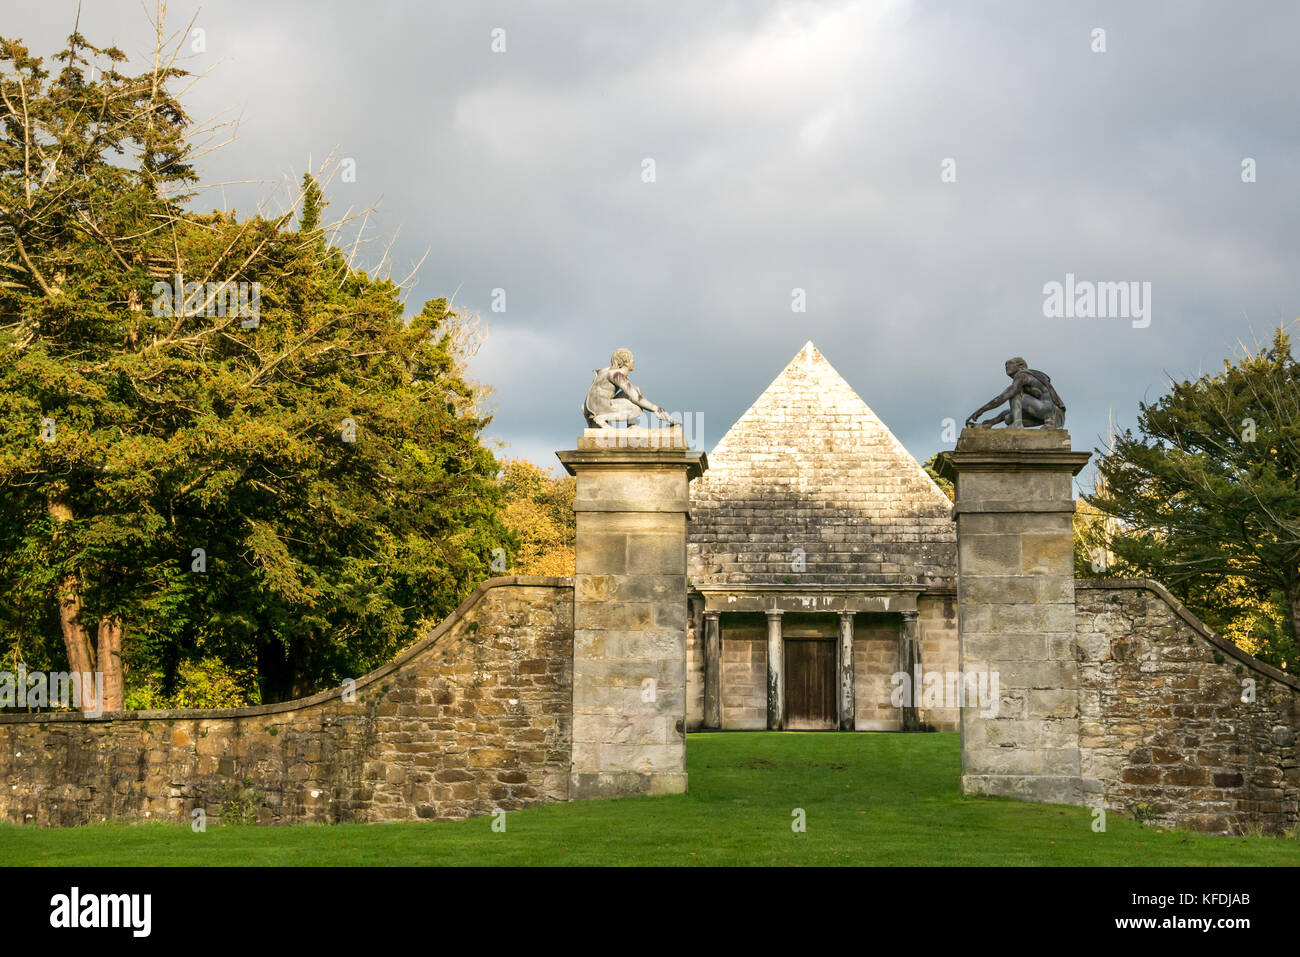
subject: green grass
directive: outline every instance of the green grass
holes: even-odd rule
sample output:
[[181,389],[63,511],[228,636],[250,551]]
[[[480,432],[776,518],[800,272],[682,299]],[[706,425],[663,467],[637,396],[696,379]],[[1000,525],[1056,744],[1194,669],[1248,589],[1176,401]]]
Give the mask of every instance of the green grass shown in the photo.
[[[0,861],[12,865],[837,865],[1300,865],[1300,840],[1279,838],[1227,838],[1156,829],[1108,812],[1106,833],[1093,833],[1090,810],[989,798],[962,798],[958,790],[959,744],[956,734],[731,733],[691,735],[688,740],[689,795],[569,803],[509,812],[505,833],[493,833],[490,817],[447,823],[222,828],[213,818],[206,833],[193,833],[187,825],[105,824],[66,830],[0,825]],[[806,811],[806,833],[792,832],[793,809]]]

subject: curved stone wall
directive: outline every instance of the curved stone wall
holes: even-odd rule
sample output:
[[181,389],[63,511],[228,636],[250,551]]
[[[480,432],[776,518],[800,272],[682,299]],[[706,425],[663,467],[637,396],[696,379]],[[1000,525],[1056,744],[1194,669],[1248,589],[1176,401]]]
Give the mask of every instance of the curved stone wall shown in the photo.
[[1085,799],[1149,818],[1157,823],[1219,833],[1238,833],[1254,827],[1275,835],[1300,822],[1300,681],[1252,657],[1209,629],[1157,582],[1138,580],[1080,580],[1076,582],[1076,654],[1078,662],[1079,746]]
[[0,716],[0,817],[14,822],[67,826],[108,819],[186,821],[198,807],[210,818],[245,813],[262,823],[454,819],[567,799],[572,737],[573,582],[566,578],[510,577],[485,581],[438,627],[392,662],[355,681],[355,696],[336,689],[295,701],[240,709],[120,712],[89,719],[72,712]]

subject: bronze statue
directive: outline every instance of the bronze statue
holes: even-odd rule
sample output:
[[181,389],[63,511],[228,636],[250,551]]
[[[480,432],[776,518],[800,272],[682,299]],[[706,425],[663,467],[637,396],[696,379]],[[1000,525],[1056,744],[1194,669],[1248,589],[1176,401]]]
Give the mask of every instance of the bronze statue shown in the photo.
[[615,428],[611,423],[618,421],[629,423],[639,419],[642,410],[652,413],[660,419],[675,425],[667,411],[646,399],[638,388],[630,382],[628,375],[634,368],[633,355],[629,349],[619,348],[612,354],[610,367],[597,370],[583,405],[583,413],[589,428]]
[[[1041,371],[1029,369],[1025,358],[1015,357],[1005,362],[1005,372],[1013,380],[1006,390],[973,412],[966,420],[967,427],[990,428],[1003,422],[1008,428],[1041,427],[1055,429],[1064,428],[1065,406],[1051,384],[1051,378]],[[1009,402],[1009,408],[988,420],[976,422],[980,415],[1004,403]]]

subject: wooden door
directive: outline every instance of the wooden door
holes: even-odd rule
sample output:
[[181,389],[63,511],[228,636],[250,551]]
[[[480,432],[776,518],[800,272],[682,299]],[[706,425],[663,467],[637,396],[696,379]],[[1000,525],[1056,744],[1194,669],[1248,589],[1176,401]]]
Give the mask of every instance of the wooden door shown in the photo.
[[792,730],[836,729],[836,717],[835,690],[836,646],[834,639],[789,639],[784,642],[785,652],[786,714],[785,727]]

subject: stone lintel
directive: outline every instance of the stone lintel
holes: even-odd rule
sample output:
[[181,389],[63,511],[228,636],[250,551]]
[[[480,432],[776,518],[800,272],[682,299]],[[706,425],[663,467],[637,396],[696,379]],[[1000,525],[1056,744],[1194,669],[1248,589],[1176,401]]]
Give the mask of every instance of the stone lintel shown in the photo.
[[956,451],[988,451],[992,452],[1033,450],[1038,451],[1071,451],[1071,439],[1068,431],[1064,429],[1020,428],[975,428],[967,426],[963,428],[956,444]]
[[747,612],[752,613],[773,611],[800,614],[833,613],[898,613],[918,610],[917,597],[926,592],[925,586],[889,586],[854,588],[838,586],[750,585],[697,584],[692,587],[705,599],[705,610],[719,612]]

